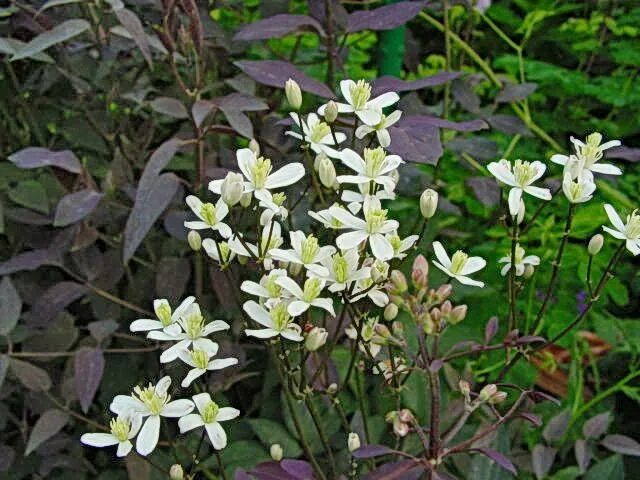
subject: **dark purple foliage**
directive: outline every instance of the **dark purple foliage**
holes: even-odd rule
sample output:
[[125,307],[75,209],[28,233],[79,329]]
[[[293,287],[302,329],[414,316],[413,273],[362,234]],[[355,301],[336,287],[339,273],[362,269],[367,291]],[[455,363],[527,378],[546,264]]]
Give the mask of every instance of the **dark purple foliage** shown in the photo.
[[236,41],[250,41],[263,40],[282,37],[288,34],[302,29],[311,27],[322,36],[324,36],[324,32],[319,22],[308,15],[279,14],[245,25],[237,32],[233,38]]
[[386,30],[395,28],[404,24],[415,17],[422,10],[426,7],[427,2],[421,1],[403,1],[369,10],[359,10],[354,12],[349,15],[346,31],[352,33],[364,30]]

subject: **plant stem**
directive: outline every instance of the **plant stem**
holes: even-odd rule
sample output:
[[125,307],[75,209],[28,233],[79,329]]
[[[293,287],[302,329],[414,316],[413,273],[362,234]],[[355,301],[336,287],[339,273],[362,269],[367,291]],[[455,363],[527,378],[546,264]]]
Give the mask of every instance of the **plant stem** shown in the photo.
[[218,466],[219,472],[223,480],[228,480],[228,478],[226,474],[221,456],[219,451],[215,449],[215,454]]
[[307,395],[305,395],[305,403],[324,448],[328,455],[332,478],[337,478],[337,474],[336,465],[330,442],[325,432],[316,409],[311,398]]
[[512,227],[511,252],[510,259],[511,263],[509,271],[509,303],[510,307],[509,324],[508,331],[513,331],[517,326],[516,283],[516,252],[518,244],[518,227],[517,214],[511,217],[513,225]]

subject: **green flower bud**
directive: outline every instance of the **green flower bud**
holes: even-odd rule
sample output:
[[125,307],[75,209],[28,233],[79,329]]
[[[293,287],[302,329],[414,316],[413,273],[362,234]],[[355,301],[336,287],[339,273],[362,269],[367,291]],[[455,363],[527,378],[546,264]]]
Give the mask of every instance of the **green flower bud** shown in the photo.
[[422,216],[426,219],[430,219],[435,213],[437,208],[438,202],[438,193],[432,189],[426,189],[422,194],[420,198],[420,209]]
[[285,87],[285,92],[287,100],[291,107],[295,110],[299,110],[302,104],[302,96],[300,88],[297,82],[291,78],[286,81]]
[[597,255],[600,251],[603,245],[604,241],[604,237],[600,234],[595,234],[590,240],[588,244],[588,251],[589,255],[593,256]]
[[277,444],[272,444],[270,448],[270,455],[273,460],[277,462],[279,462],[283,457],[283,449],[280,445],[276,443]]
[[188,234],[187,238],[189,246],[195,251],[199,251],[201,249],[202,245],[202,240],[200,234],[196,231],[195,230],[191,230]]

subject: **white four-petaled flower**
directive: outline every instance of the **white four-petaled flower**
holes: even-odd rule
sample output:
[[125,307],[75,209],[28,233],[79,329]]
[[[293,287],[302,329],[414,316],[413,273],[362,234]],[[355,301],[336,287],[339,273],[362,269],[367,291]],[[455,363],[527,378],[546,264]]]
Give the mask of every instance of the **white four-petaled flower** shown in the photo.
[[131,323],[130,328],[132,332],[144,331],[161,330],[168,334],[176,334],[180,332],[180,327],[178,323],[179,318],[183,315],[189,306],[195,301],[195,297],[189,295],[173,312],[167,299],[156,299],[153,304],[157,320],[151,319],[138,319]]
[[[538,256],[532,255],[525,256],[525,250],[517,243],[515,251],[515,263],[516,267],[515,272],[516,276],[520,276],[524,274],[526,265],[536,266],[540,264],[540,259]],[[499,258],[499,263],[506,263],[501,270],[501,275],[504,276],[508,273],[511,268],[511,255]]]
[[605,204],[604,207],[607,214],[614,228],[603,226],[603,229],[609,233],[614,237],[621,240],[625,240],[627,249],[635,256],[640,254],[640,216],[637,209],[627,216],[625,223],[615,210],[610,204]]
[[294,322],[288,311],[287,304],[283,302],[277,303],[268,311],[253,300],[244,303],[243,308],[250,318],[266,328],[262,329],[245,329],[245,335],[261,338],[272,338],[277,336],[281,336],[286,339],[298,342],[305,340],[301,334],[301,327]]
[[195,230],[210,229],[217,231],[225,238],[231,236],[232,232],[229,226],[221,221],[228,215],[229,208],[225,202],[220,199],[215,205],[211,203],[203,203],[200,199],[193,195],[189,195],[186,199],[187,204],[199,219],[196,221],[184,221],[184,227]]
[[204,426],[208,436],[214,448],[218,450],[225,448],[227,441],[227,437],[225,432],[219,422],[231,420],[239,416],[240,411],[231,407],[219,407],[211,398],[209,393],[200,393],[192,397],[199,413],[194,413],[181,417],[178,423],[181,434],[199,427]]
[[[364,148],[364,159],[354,151],[350,149],[345,149],[341,151],[340,159],[346,166],[355,171],[356,175],[339,175],[336,180],[340,183],[367,184],[371,182],[382,185],[387,193],[391,193],[394,189],[397,181],[390,174],[404,162],[399,155],[388,155],[380,146],[374,149]],[[372,194],[375,192],[371,191],[368,193]]]
[[[574,146],[577,155],[584,163],[584,167],[592,172],[611,175],[621,175],[622,171],[615,165],[598,163],[603,157],[603,152],[608,149],[621,145],[620,140],[611,140],[602,144],[602,135],[596,132],[588,135],[585,142],[572,137],[570,139]],[[551,161],[564,166],[569,161],[571,156],[560,154],[556,154],[551,157]]]
[[434,265],[451,277],[454,278],[464,285],[483,287],[484,283],[480,281],[474,280],[467,276],[482,269],[486,266],[486,261],[480,257],[470,257],[465,253],[459,250],[455,252],[453,256],[449,258],[441,243],[436,240],[433,244],[434,251],[438,261],[433,261]]
[[286,134],[308,143],[311,149],[317,154],[323,153],[328,156],[334,158],[339,158],[339,152],[332,148],[337,146],[336,142],[341,143],[346,139],[346,135],[341,132],[335,132],[335,139],[328,124],[320,120],[318,116],[314,113],[308,114],[306,122],[303,118],[301,126],[300,119],[297,113],[292,112],[291,116],[296,125],[301,129],[303,135],[294,131],[287,131]]
[[487,167],[491,174],[495,176],[499,181],[511,187],[509,194],[508,201],[509,209],[511,216],[517,216],[523,192],[544,200],[550,200],[552,197],[549,189],[533,186],[532,184],[544,174],[546,167],[543,163],[538,161],[530,162],[523,161],[518,159],[512,165],[507,159],[503,159],[498,162],[492,162]]
[[193,368],[188,373],[180,385],[184,388],[188,387],[193,381],[209,371],[218,370],[237,364],[238,358],[210,359],[214,355],[209,351],[195,349],[193,350],[182,350],[178,352],[179,358],[185,363]]
[[398,122],[401,116],[401,111],[397,110],[386,116],[383,114],[379,123],[371,126],[366,124],[362,125],[357,128],[355,133],[357,138],[361,139],[370,133],[375,132],[380,146],[386,148],[391,144],[391,140],[388,128]]
[[131,440],[136,436],[142,424],[142,417],[136,414],[130,415],[123,414],[111,420],[109,425],[110,429],[110,433],[86,433],[81,436],[80,441],[85,444],[96,447],[104,447],[118,445],[116,454],[119,458],[128,455],[132,448]]

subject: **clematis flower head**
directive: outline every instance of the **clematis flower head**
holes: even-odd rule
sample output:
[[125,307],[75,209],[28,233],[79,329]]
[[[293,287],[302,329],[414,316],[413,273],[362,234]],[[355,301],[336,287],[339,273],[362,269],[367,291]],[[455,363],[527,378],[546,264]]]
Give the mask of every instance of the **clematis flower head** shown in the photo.
[[450,259],[444,248],[440,242],[436,241],[433,244],[434,251],[438,261],[433,261],[434,265],[449,276],[456,279],[461,283],[465,285],[484,287],[484,282],[471,279],[467,276],[482,269],[486,266],[486,261],[480,257],[470,257],[461,250],[456,251]]
[[181,434],[203,426],[215,450],[220,450],[226,447],[227,443],[227,438],[226,433],[220,424],[220,422],[231,420],[239,416],[240,411],[231,407],[220,407],[211,398],[209,393],[204,392],[193,396],[192,398],[198,412],[186,415],[179,419],[178,423]]
[[608,216],[610,221],[614,228],[603,226],[603,229],[616,238],[621,240],[625,240],[627,249],[635,256],[640,254],[640,216],[637,209],[626,217],[626,222],[623,222],[621,218],[615,210],[610,204],[605,204],[604,208]]
[[508,186],[512,187],[509,193],[508,203],[511,216],[517,216],[523,192],[547,201],[551,199],[551,192],[547,189],[533,186],[532,184],[537,180],[541,178],[547,167],[541,162],[537,161],[531,162],[524,161],[517,159],[512,165],[507,159],[503,159],[498,162],[492,162],[487,167],[490,173],[501,182]]
[[85,444],[96,447],[104,447],[118,445],[116,454],[119,458],[129,454],[133,446],[131,441],[138,433],[142,424],[142,416],[133,414],[135,415],[121,415],[111,420],[109,425],[110,429],[110,433],[86,433],[81,436],[80,441]]
[[130,328],[131,332],[161,330],[168,334],[174,334],[179,333],[180,329],[178,320],[195,300],[194,296],[187,297],[173,312],[167,299],[156,299],[153,304],[157,320],[151,319],[138,319],[131,323]]
[[337,158],[341,155],[334,147],[346,140],[346,135],[341,132],[335,132],[335,140],[330,127],[326,122],[321,121],[315,113],[311,113],[307,116],[307,120],[302,119],[295,113],[290,113],[294,122],[301,130],[303,134],[293,131],[287,131],[286,134],[308,143],[311,150],[317,154],[321,153],[333,158]]
[[195,380],[209,371],[219,370],[239,363],[237,358],[211,359],[212,353],[209,351],[195,349],[193,350],[183,350],[178,353],[179,358],[185,363],[192,367],[180,385],[185,389]]
[[301,335],[301,327],[293,322],[293,320],[288,310],[286,303],[282,302],[275,304],[269,311],[252,300],[244,303],[243,308],[250,318],[266,328],[262,329],[246,329],[245,334],[259,338],[272,338],[277,336],[281,336],[286,339],[298,342],[305,340]]
[[[602,136],[598,131],[587,136],[584,142],[573,137],[569,137],[576,151],[577,157],[584,162],[584,168],[594,173],[598,173],[612,175],[621,175],[622,171],[615,165],[598,163],[603,157],[605,150],[621,145],[620,140],[611,140],[602,144]],[[552,162],[565,166],[572,156],[557,154],[551,157]]]
[[211,203],[204,203],[194,195],[189,195],[186,199],[187,204],[199,219],[198,221],[184,221],[184,227],[195,230],[210,229],[219,232],[224,238],[228,238],[232,232],[229,226],[222,221],[227,215],[229,211],[227,204],[220,199],[215,205]]
[[395,189],[396,181],[391,174],[396,168],[405,162],[397,155],[388,155],[381,146],[373,149],[367,148],[364,149],[364,158],[360,157],[356,152],[348,148],[341,151],[340,159],[344,164],[355,172],[355,175],[340,175],[336,178],[339,183],[360,184],[367,184],[371,182],[382,185],[387,193],[391,193]]
[[355,133],[357,138],[361,139],[373,132],[375,132],[380,146],[386,148],[391,144],[391,140],[388,128],[398,122],[401,116],[402,112],[397,110],[387,116],[382,113],[380,122],[372,126],[365,124],[358,127]]
[[[540,257],[533,255],[525,256],[525,250],[517,243],[515,253],[515,260],[516,276],[522,276],[525,272],[526,265],[536,266],[540,264]],[[499,263],[506,263],[501,270],[501,275],[504,276],[508,273],[511,268],[511,256],[509,255],[499,259]]]

